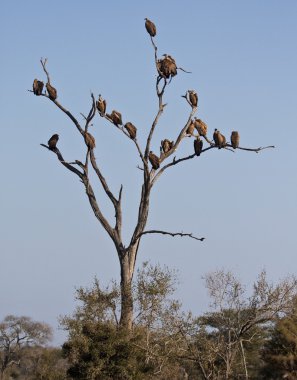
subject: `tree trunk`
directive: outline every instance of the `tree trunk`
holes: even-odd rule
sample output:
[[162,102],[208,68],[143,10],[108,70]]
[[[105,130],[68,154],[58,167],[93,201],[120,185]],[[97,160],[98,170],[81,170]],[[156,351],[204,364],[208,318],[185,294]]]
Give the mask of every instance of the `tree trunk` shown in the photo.
[[137,250],[138,250],[138,243],[127,250],[119,254],[119,257],[121,269],[121,310],[120,325],[124,328],[128,330],[132,330],[133,316],[133,304],[132,283]]

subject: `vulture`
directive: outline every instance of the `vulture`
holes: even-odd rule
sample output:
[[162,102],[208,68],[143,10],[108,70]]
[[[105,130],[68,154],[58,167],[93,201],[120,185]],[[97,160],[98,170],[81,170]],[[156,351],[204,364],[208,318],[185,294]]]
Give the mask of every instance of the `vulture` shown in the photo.
[[194,141],[194,149],[196,156],[200,156],[203,146],[203,142],[199,137],[199,135]]
[[189,136],[190,138],[193,134],[195,128],[195,124],[193,120],[192,119],[186,131],[186,134],[191,136]]
[[156,28],[155,24],[151,21],[149,19],[145,18],[145,27],[150,36],[153,37],[156,35]]
[[34,79],[33,84],[33,93],[38,96],[41,95],[43,90],[44,84],[43,82],[36,79]]
[[59,135],[58,134],[54,134],[48,141],[48,146],[50,150],[54,150],[56,149],[56,145],[59,139]]
[[197,107],[198,103],[198,97],[197,93],[193,90],[189,90],[188,93],[190,102],[192,106],[193,107]]
[[165,154],[171,150],[174,144],[174,141],[170,141],[167,139],[165,139],[161,141],[161,147],[163,151]]
[[220,149],[225,146],[226,142],[226,140],[225,136],[223,136],[216,128],[213,135],[214,143],[215,141],[215,146],[216,146]]
[[50,99],[52,100],[56,100],[57,96],[57,90],[52,86],[51,85],[48,81],[46,84],[46,88]]
[[96,145],[95,144],[95,139],[90,133],[86,132],[85,132],[84,136],[85,142],[88,148],[90,149],[94,149]]
[[239,144],[240,137],[238,132],[236,131],[232,131],[231,136],[231,144],[233,148],[234,149],[238,148]]
[[127,122],[124,126],[124,127],[128,132],[130,136],[131,139],[135,139],[136,137],[137,129],[131,122]]
[[97,102],[96,101],[96,106],[99,112],[100,116],[104,116],[104,115],[106,111],[106,102],[101,96],[100,94],[99,97],[99,98]]
[[120,112],[113,110],[111,114],[112,115],[108,115],[115,125],[122,125],[122,117]]
[[168,79],[169,78],[174,76],[177,75],[177,67],[175,61],[170,55],[164,54],[164,58],[159,60],[158,59],[157,66],[159,71],[161,75],[162,76]]
[[157,170],[159,167],[160,166],[159,157],[155,155],[151,150],[149,153],[149,160],[153,168],[153,169]]
[[199,134],[199,135],[204,136],[208,135],[207,134],[207,124],[205,123],[200,119],[195,118],[195,127]]

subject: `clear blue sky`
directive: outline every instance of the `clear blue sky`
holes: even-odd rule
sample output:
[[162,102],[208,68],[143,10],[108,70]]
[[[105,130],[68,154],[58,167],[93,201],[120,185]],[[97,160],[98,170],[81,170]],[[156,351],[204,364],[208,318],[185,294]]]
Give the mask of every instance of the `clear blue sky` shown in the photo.
[[[199,95],[199,117],[208,123],[211,133],[216,127],[229,137],[231,130],[239,130],[243,147],[256,147],[275,144],[276,150],[266,150],[258,154],[241,151],[231,152],[214,150],[170,170],[160,180],[153,191],[148,228],[189,232],[207,238],[203,243],[188,239],[153,236],[143,238],[138,260],[164,264],[179,270],[181,283],[177,295],[183,301],[184,307],[198,314],[207,308],[208,300],[201,275],[222,268],[233,271],[249,286],[262,268],[266,268],[269,278],[275,282],[289,273],[296,273],[297,165],[297,49],[297,4],[296,0],[208,1],[101,1],[45,2],[29,0],[25,2],[6,1],[1,4],[0,20],[1,44],[1,170],[1,212],[0,319],[9,313],[27,315],[57,327],[57,316],[73,312],[75,287],[90,285],[95,275],[104,283],[119,276],[119,266],[113,245],[92,214],[82,186],[76,177],[59,165],[55,156],[38,145],[46,142],[54,132],[60,135],[59,147],[67,160],[82,159],[82,141],[71,122],[49,102],[28,92],[35,77],[45,80],[39,61],[41,57],[47,57],[52,81],[58,91],[60,102],[80,118],[80,112],[87,113],[90,105],[90,91],[103,94],[110,110],[114,108],[122,112],[124,120],[131,120],[138,127],[141,145],[157,110],[153,50],[144,26],[144,18],[148,17],[156,23],[158,32],[156,40],[160,55],[166,53],[174,56],[178,64],[193,74],[179,72],[168,88],[165,99],[168,104],[153,142],[153,150],[158,151],[160,139],[175,137],[188,117],[189,108],[181,96],[189,89],[196,89]],[[97,142],[96,156],[112,189],[118,191],[120,184],[124,185],[124,208],[125,238],[129,237],[134,225],[138,207],[141,173],[136,167],[139,161],[134,145],[97,115],[92,130]],[[99,190],[98,196],[104,210],[112,220],[113,214],[107,199]],[[186,140],[176,157],[192,149],[192,140]],[[54,344],[63,342],[63,333],[56,331]]]

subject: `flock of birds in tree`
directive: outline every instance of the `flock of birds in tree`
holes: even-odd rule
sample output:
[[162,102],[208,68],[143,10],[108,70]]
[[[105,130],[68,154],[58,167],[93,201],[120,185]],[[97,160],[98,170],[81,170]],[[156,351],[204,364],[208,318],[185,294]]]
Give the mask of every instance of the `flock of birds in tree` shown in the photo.
[[[194,141],[194,152],[199,157],[203,148],[203,142],[200,137],[204,137],[209,143],[213,144],[207,138],[207,124],[200,119],[195,117],[190,123],[186,131],[186,135],[190,137],[197,137]],[[169,54],[164,54],[162,59],[158,59],[156,63],[158,73],[161,78],[172,79],[177,73],[177,68],[175,60]],[[112,123],[118,127],[123,125],[121,113],[113,109],[110,114],[106,113],[106,100],[99,94],[99,98],[96,102],[96,107],[101,117],[107,117]],[[226,138],[219,130],[215,129],[213,135],[214,146],[220,149],[226,147]],[[198,94],[193,90],[188,90],[185,97],[192,107],[198,107]],[[160,151],[165,154],[174,148],[174,141],[166,139],[161,141]],[[44,83],[34,78],[33,85],[33,93],[38,96],[43,95]],[[153,169],[157,170],[160,166],[160,158],[150,150],[148,157]],[[88,149],[94,149],[96,145],[95,139],[89,132],[84,132],[84,139]],[[155,24],[145,17],[145,27],[150,36],[155,37],[157,32]],[[137,129],[131,122],[127,122],[124,127],[131,139],[136,139]],[[48,97],[54,102],[57,98],[57,90],[47,81],[46,86]],[[230,139],[233,149],[239,148],[239,141],[240,137],[238,131],[232,131]],[[48,148],[54,152],[57,148],[57,143],[59,139],[59,134],[54,134],[48,141]],[[193,135],[196,129],[197,135]]]

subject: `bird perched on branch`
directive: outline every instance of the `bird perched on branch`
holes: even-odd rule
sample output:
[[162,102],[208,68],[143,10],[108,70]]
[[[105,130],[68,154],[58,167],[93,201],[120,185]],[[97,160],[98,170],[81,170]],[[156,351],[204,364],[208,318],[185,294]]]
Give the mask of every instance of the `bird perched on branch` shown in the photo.
[[214,141],[216,146],[220,149],[226,145],[226,140],[225,136],[220,133],[221,132],[216,129],[215,130],[213,136]]
[[195,127],[195,123],[192,119],[186,131],[186,134],[189,135],[190,138],[193,134]]
[[198,135],[197,137],[194,141],[194,149],[196,156],[200,156],[203,146],[203,142],[199,137]]
[[34,79],[33,84],[33,92],[36,96],[40,96],[41,95],[43,90],[44,84],[43,82],[36,79]]
[[56,100],[57,98],[57,91],[48,81],[46,84],[46,88],[50,99],[52,100]]
[[189,100],[192,106],[193,107],[197,107],[198,103],[198,97],[197,93],[193,90],[188,90],[188,94]]
[[124,126],[124,127],[128,132],[131,139],[135,139],[136,137],[137,129],[131,122],[127,122]]
[[100,116],[102,116],[103,117],[106,111],[106,102],[101,96],[100,94],[99,97],[99,98],[97,102],[96,103],[97,110],[99,111]]
[[112,120],[115,125],[122,125],[122,117],[120,112],[113,110],[111,114],[110,115],[106,115]]
[[86,144],[89,149],[94,149],[96,145],[95,144],[95,139],[90,133],[86,132],[85,131],[84,138]]
[[195,118],[195,122],[194,120],[196,130],[197,130],[200,136],[206,136],[207,134],[207,124],[205,123],[200,119]]
[[165,139],[161,141],[161,147],[163,151],[165,154],[171,150],[174,144],[174,141],[170,141],[167,139]]
[[239,144],[240,138],[238,131],[232,131],[231,136],[231,144],[233,148],[234,149],[238,148]]
[[157,170],[160,166],[160,162],[159,157],[155,155],[151,150],[149,153],[149,160],[153,168],[153,169]]
[[164,54],[164,58],[158,60],[157,65],[159,73],[161,76],[167,78],[167,79],[176,75],[177,75],[177,67],[175,61],[170,55]]
[[56,145],[59,139],[59,135],[58,134],[54,134],[48,141],[48,147],[49,149],[54,151],[56,149]]
[[153,37],[156,35],[156,28],[155,24],[151,21],[149,19],[145,18],[145,27],[150,36]]

